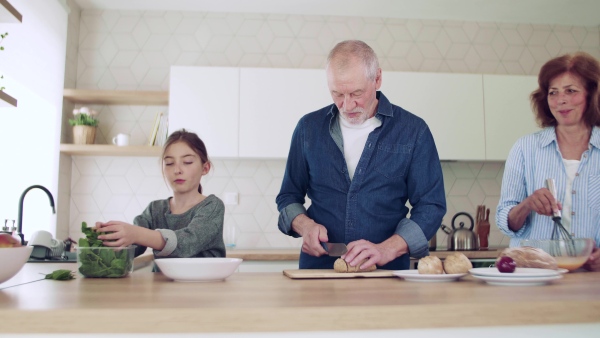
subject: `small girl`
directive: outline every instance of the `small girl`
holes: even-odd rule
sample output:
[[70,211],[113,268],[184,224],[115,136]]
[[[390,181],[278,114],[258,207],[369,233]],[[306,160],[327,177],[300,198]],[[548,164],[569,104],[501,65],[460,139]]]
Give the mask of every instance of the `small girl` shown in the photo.
[[182,129],[171,134],[164,145],[162,157],[162,167],[163,175],[173,190],[173,196],[164,200],[157,200],[150,203],[143,213],[134,219],[134,225],[119,221],[97,222],[96,226],[99,231],[107,233],[98,237],[105,246],[118,247],[137,244],[135,257],[146,251],[146,247],[152,248],[156,257],[174,258],[201,257],[225,257],[225,247],[223,239],[224,203],[215,195],[203,196],[200,179],[209,172],[211,166],[204,143],[196,134]]

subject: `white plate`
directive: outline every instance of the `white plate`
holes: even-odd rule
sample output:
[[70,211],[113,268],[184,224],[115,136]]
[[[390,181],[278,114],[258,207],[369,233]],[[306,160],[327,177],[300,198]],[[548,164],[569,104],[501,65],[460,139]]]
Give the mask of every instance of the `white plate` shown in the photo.
[[528,268],[516,268],[513,273],[502,273],[495,267],[492,268],[474,268],[469,270],[470,273],[475,276],[483,276],[504,278],[506,277],[513,278],[536,277],[545,277],[556,276],[561,275],[559,271],[550,269]]
[[397,271],[393,271],[393,274],[406,280],[406,281],[421,282],[448,282],[455,281],[468,274],[467,273],[457,274],[419,274],[418,270],[399,270]]
[[569,272],[569,270],[567,269],[562,268],[558,268],[556,271],[561,274],[564,274]]
[[564,277],[560,274],[553,276],[524,277],[495,277],[476,275],[471,275],[475,278],[480,279],[491,285],[506,286],[531,286],[544,285],[556,280]]

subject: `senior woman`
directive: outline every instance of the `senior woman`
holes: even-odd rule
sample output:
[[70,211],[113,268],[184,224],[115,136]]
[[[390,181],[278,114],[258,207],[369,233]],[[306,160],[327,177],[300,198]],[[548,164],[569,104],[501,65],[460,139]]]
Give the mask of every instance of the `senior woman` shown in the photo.
[[[519,139],[512,148],[506,162],[496,219],[499,229],[510,238],[510,247],[517,246],[522,239],[550,239],[554,225],[552,219],[553,210],[562,209],[562,222],[569,232],[580,238],[593,238],[597,245],[584,267],[589,270],[600,271],[600,183],[600,97],[598,85],[600,78],[600,63],[587,53],[579,52],[558,57],[549,61],[541,68],[538,78],[539,88],[530,95],[532,107],[539,125],[544,129]],[[546,178],[555,178],[557,194],[556,200],[545,186]]]

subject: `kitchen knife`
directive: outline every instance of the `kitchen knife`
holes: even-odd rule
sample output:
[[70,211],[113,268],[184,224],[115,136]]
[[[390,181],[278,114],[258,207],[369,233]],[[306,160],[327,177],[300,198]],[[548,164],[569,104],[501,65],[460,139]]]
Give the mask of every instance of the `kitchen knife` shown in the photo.
[[327,251],[329,256],[333,256],[338,257],[348,252],[346,245],[343,243],[335,243],[321,242],[321,244],[326,251]]

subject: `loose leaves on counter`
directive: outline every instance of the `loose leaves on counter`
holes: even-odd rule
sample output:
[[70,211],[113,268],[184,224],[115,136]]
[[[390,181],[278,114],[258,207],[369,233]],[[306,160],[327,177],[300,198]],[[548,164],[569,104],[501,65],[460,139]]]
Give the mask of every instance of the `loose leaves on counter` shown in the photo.
[[60,280],[70,280],[75,278],[72,271],[70,270],[63,269],[59,269],[52,272],[53,273],[47,274],[45,275],[45,279]]
[[122,248],[115,248],[104,246],[101,240],[98,239],[98,235],[102,234],[87,226],[87,222],[82,222],[82,231],[86,237],[79,239],[79,272],[86,277],[124,277],[131,268],[132,261],[129,257],[129,250]]

